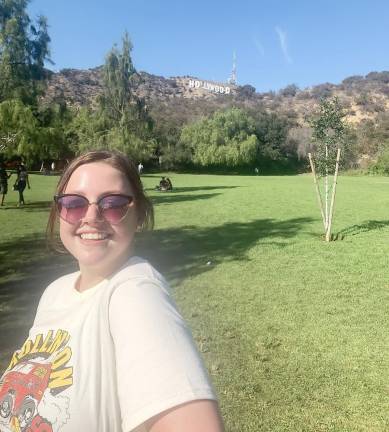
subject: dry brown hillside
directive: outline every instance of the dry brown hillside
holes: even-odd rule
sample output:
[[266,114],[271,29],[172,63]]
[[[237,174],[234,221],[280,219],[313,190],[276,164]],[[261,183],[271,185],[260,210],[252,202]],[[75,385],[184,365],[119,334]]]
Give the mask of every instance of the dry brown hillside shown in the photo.
[[[195,120],[199,117],[230,106],[239,106],[255,109],[259,107],[274,111],[294,117],[300,124],[304,122],[306,115],[311,114],[321,97],[337,95],[343,107],[347,110],[349,122],[358,123],[363,119],[373,119],[378,113],[386,111],[389,105],[389,72],[372,72],[365,76],[354,76],[346,78],[339,84],[326,83],[301,90],[292,84],[277,92],[257,93],[251,85],[233,86],[226,83],[218,83],[189,76],[165,78],[140,71],[132,80],[133,90],[138,96],[144,98],[156,120],[160,117],[175,117],[178,123],[184,123]],[[102,67],[87,70],[65,69],[51,76],[45,99],[50,100],[62,97],[72,106],[95,105],[96,97],[102,92]]]

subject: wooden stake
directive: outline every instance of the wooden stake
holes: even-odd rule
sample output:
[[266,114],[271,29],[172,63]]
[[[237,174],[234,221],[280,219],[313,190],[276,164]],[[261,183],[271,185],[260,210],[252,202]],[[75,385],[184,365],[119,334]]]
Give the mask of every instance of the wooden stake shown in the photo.
[[329,242],[331,238],[331,228],[333,215],[335,198],[337,180],[339,165],[340,155],[341,151],[338,147],[337,154],[335,172],[333,182],[332,196],[331,201],[329,217],[328,226],[326,232],[326,241]]
[[326,161],[325,165],[325,169],[326,173],[325,176],[325,232],[327,231],[329,222],[329,211],[328,202],[329,194],[328,175],[328,145],[326,145],[325,150],[325,161]]
[[323,222],[324,232],[326,232],[326,224],[323,206],[322,200],[318,183],[313,159],[311,153],[308,153],[308,155],[311,167],[312,172],[318,200],[319,205]]

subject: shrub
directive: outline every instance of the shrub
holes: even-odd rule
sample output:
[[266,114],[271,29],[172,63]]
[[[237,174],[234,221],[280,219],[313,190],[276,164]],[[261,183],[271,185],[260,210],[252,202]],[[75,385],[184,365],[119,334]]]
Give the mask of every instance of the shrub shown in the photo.
[[389,148],[385,148],[379,155],[377,161],[374,165],[373,164],[369,170],[369,171],[376,174],[387,175],[389,175]]

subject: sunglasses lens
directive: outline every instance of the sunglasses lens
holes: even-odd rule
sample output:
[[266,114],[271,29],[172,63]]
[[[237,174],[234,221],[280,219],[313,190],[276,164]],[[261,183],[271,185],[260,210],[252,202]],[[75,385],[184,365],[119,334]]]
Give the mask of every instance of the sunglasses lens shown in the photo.
[[99,202],[99,208],[102,215],[107,221],[114,224],[120,222],[125,216],[128,210],[129,206],[133,199],[130,197],[118,195],[111,195],[102,198]]
[[85,215],[87,211],[88,207],[88,202],[84,197],[68,195],[58,198],[57,202],[58,210],[60,217],[64,220],[70,223],[76,223],[82,219]]

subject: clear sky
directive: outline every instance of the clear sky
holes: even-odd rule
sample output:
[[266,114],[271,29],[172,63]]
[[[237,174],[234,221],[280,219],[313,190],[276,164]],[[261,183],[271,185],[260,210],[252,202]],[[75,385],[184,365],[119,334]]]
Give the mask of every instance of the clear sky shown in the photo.
[[66,68],[90,68],[103,64],[105,55],[115,42],[120,44],[124,30],[128,31],[134,46],[132,57],[137,70],[167,77],[189,75],[207,80],[226,81],[231,72],[233,51],[236,51],[238,85],[251,84],[259,91],[277,90],[293,83],[302,88],[326,82],[338,83],[350,75],[365,75],[372,71],[389,70],[389,0],[200,0],[194,1],[170,0],[32,0],[28,9],[32,18],[41,13],[46,16],[50,25],[51,49],[55,70]]

